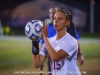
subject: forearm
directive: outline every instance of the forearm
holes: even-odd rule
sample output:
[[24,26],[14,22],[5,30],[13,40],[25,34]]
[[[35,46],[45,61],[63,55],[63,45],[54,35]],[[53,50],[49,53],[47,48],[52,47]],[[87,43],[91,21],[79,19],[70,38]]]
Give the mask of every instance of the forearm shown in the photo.
[[37,55],[33,55],[33,60],[34,66],[35,68],[39,68],[41,65],[40,59],[40,55],[39,54]]
[[39,42],[37,41],[32,41],[32,48],[33,60],[34,66],[35,68],[39,68],[41,64],[40,61],[39,48]]
[[79,43],[78,41],[78,55],[82,55],[82,51]]
[[46,46],[48,52],[52,60],[54,60],[54,61],[58,59],[59,57],[58,51],[57,53],[52,46],[51,46],[49,42],[48,37],[44,37],[44,39]]
[[81,66],[84,62],[84,58],[82,52],[82,50],[78,41],[78,48],[79,46],[78,51],[78,60]]

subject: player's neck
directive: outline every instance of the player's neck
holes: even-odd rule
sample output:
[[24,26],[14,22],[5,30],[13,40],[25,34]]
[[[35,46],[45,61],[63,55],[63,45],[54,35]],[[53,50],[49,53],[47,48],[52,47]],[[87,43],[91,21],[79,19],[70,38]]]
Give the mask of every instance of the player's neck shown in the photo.
[[56,40],[58,40],[62,38],[67,32],[65,31],[66,32],[61,33],[63,32],[58,32],[57,35]]

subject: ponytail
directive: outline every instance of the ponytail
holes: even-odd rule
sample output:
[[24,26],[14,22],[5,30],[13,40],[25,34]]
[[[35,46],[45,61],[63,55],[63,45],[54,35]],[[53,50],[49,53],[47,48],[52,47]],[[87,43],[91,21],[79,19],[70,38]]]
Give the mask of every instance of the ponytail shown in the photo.
[[75,29],[73,22],[71,20],[70,26],[67,27],[66,31],[75,38],[76,38]]

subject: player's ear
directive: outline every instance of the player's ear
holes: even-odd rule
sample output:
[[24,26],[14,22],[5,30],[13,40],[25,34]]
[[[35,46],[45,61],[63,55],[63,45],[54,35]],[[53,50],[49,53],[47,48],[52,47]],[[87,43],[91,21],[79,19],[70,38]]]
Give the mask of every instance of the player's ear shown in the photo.
[[67,20],[66,22],[66,26],[68,26],[70,24],[70,20]]

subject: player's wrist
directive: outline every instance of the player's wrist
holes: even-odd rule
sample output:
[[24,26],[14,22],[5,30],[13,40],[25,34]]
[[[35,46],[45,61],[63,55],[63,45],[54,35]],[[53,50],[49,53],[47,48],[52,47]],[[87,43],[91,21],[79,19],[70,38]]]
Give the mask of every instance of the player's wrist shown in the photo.
[[48,36],[43,36],[43,38],[48,38]]
[[82,53],[78,53],[78,56],[82,55]]
[[39,54],[39,50],[33,47],[32,50],[32,54],[34,55],[38,55]]
[[39,41],[32,41],[32,54],[34,55],[38,55],[39,53]]
[[39,49],[39,41],[32,41],[32,46],[33,46],[37,49]]

